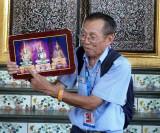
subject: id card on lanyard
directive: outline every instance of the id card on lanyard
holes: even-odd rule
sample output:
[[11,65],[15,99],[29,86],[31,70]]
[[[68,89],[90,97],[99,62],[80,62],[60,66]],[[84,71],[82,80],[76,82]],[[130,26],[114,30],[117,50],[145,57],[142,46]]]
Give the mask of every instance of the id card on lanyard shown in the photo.
[[89,112],[85,112],[84,115],[84,121],[83,125],[94,128],[95,126],[95,121],[93,113],[88,111]]
[[[88,68],[86,66],[85,70],[86,68],[85,73],[85,78],[87,86],[87,94],[88,96],[91,95],[91,92],[95,84],[97,75],[99,71],[99,69],[97,70],[95,76],[94,81],[92,86],[91,84],[91,80]],[[93,112],[89,111],[86,111],[84,114],[84,121],[83,125],[94,128],[95,126],[95,120]]]

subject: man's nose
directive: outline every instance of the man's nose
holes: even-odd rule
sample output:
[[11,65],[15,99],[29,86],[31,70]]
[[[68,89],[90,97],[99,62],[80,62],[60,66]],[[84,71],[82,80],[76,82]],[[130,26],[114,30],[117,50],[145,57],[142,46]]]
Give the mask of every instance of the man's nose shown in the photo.
[[86,36],[83,41],[85,44],[89,44],[90,42],[90,40],[88,36]]

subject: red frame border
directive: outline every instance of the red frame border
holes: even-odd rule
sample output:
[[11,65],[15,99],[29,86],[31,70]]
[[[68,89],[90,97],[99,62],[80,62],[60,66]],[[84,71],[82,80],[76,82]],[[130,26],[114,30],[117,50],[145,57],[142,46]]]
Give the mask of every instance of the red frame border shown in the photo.
[[[39,72],[41,75],[46,76],[55,76],[67,74],[73,73],[75,71],[74,54],[73,50],[72,35],[70,30],[66,29],[59,29],[61,30],[57,30],[45,32],[32,33],[28,34],[13,35],[9,37],[9,50],[10,60],[13,62],[17,61],[16,60],[15,51],[14,42],[15,40],[18,41],[26,39],[30,39],[43,37],[44,38],[48,36],[53,36],[62,35],[66,34],[67,38],[67,43],[65,43],[69,45],[67,46],[68,50],[68,59],[70,63],[69,64],[69,68],[65,69],[66,68],[59,70],[50,71],[44,72]],[[32,78],[31,74],[13,74],[13,77],[16,79],[28,79]]]

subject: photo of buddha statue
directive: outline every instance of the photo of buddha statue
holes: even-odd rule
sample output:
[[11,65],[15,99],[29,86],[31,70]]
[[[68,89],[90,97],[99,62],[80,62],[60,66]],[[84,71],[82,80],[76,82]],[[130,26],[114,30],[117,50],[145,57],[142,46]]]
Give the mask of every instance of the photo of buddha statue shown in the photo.
[[48,59],[46,51],[42,44],[42,42],[37,42],[37,50],[36,48],[37,52],[37,58],[35,62],[36,62],[36,70],[39,72],[47,70],[50,70],[51,69],[49,57]]
[[52,63],[51,62],[52,69],[56,69],[65,68],[67,65],[66,57],[65,57],[61,47],[58,43],[57,40],[55,46],[53,50]]
[[24,41],[23,43],[23,47],[20,54],[21,57],[19,69],[19,73],[27,73],[28,70],[26,69],[31,68],[33,69],[34,67],[32,60],[32,55],[31,48],[28,47],[25,43]]
[[21,60],[20,64],[24,66],[31,65],[32,64],[31,57],[31,52],[28,50],[30,49],[24,48],[21,53]]

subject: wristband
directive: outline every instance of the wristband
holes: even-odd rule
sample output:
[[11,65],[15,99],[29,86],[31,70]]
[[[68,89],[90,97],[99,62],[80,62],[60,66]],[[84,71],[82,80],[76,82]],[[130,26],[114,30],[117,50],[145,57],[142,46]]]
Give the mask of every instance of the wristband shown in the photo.
[[58,92],[58,101],[62,101],[63,97],[63,95],[64,89],[59,89]]
[[51,92],[50,95],[51,96],[54,98],[55,96],[54,97],[54,92]]

